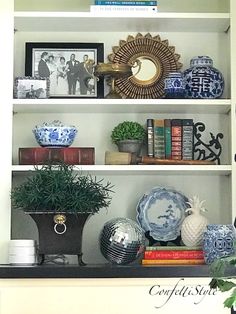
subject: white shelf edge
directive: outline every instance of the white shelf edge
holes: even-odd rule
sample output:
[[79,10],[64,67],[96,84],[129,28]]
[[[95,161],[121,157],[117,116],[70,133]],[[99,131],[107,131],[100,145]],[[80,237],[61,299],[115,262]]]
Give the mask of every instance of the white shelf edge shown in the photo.
[[13,111],[16,113],[51,113],[55,112],[64,113],[92,113],[90,112],[99,113],[130,113],[134,112],[141,113],[165,112],[194,113],[223,113],[227,114],[231,108],[231,99],[216,99],[212,100],[198,99],[123,99],[43,99],[39,100],[21,99],[13,99]]
[[[126,17],[123,14],[119,15],[118,13],[110,14],[110,12],[108,17],[107,13],[103,13],[105,14],[95,12],[85,11],[81,12],[49,11],[46,12],[42,11],[14,11],[14,17],[47,17],[51,18],[56,17],[71,17],[86,18],[90,18],[99,17],[104,18],[117,17],[115,18]],[[155,14],[149,14],[145,15],[144,13],[135,15],[131,14],[128,17],[131,18],[141,15],[142,17],[166,19],[167,18],[191,19],[213,19],[211,18],[218,19],[230,19],[230,13],[204,13],[198,12],[200,13],[188,12],[159,12]]]
[[[167,174],[169,173],[175,175],[193,174],[196,175],[230,175],[232,170],[232,165],[76,165],[75,168],[76,170],[81,171],[85,173],[90,172],[94,174],[111,175],[147,175]],[[16,174],[29,171],[34,171],[34,166],[28,165],[13,165],[12,170],[13,174]]]
[[104,12],[106,13],[80,12],[41,12],[19,11],[14,13],[15,27],[18,31],[27,31],[31,32],[38,31],[42,32],[45,31],[56,32],[61,31],[65,32],[80,31],[94,31],[94,23],[96,26],[96,32],[111,32],[132,31],[141,31],[139,30],[150,32],[158,30],[160,32],[165,31],[204,32],[225,32],[228,28],[230,24],[230,13],[186,13],[162,12],[146,14],[131,14]]
[[139,104],[145,104],[149,103],[154,104],[170,104],[177,105],[182,104],[189,105],[187,104],[204,105],[231,105],[231,99],[219,98],[221,99],[163,99],[110,99],[104,98],[100,99],[96,98],[49,98],[47,99],[14,99],[11,101],[15,104],[37,104],[44,103],[49,104],[47,103],[61,104],[66,102],[67,104],[80,103],[93,103],[95,104],[100,103],[104,103],[112,105],[115,104],[128,104],[132,103]]

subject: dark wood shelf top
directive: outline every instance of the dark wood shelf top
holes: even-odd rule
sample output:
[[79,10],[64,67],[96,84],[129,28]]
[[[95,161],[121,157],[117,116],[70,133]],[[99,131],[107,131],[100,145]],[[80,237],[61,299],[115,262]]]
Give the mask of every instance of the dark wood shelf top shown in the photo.
[[85,266],[73,265],[54,265],[44,264],[46,265],[28,266],[22,266],[0,265],[0,278],[4,279],[17,278],[164,278],[187,277],[210,277],[208,265],[205,265],[167,266],[163,266],[121,265],[100,264],[98,265],[90,264]]

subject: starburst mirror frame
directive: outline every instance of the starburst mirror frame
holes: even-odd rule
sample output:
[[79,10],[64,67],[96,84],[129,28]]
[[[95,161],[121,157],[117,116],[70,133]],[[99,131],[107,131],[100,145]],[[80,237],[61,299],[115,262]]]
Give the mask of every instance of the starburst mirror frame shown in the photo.
[[[141,65],[141,71],[135,74],[134,70],[132,76],[128,77],[117,78],[115,81],[115,89],[117,93],[121,95],[122,98],[162,98],[164,95],[164,80],[169,73],[178,71],[182,67],[182,63],[179,63],[180,55],[175,53],[175,46],[169,46],[169,40],[161,40],[159,34],[153,37],[149,32],[145,35],[139,33],[135,36],[129,35],[126,40],[119,40],[119,46],[113,46],[112,49],[113,53],[108,55],[108,60],[111,62],[123,64],[128,64],[135,67],[139,62]],[[142,79],[142,71],[148,70],[147,65],[151,70],[149,74],[144,75]],[[146,64],[146,69],[144,68]]]

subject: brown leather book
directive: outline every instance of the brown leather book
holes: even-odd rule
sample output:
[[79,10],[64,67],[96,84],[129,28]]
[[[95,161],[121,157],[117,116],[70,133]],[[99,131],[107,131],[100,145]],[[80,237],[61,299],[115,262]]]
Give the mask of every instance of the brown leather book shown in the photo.
[[182,159],[182,120],[180,119],[172,119],[171,122],[171,159],[180,160]]
[[19,165],[28,165],[43,164],[48,161],[59,162],[64,162],[71,165],[91,165],[95,164],[95,147],[78,147],[56,148],[32,147],[28,148],[19,148]]

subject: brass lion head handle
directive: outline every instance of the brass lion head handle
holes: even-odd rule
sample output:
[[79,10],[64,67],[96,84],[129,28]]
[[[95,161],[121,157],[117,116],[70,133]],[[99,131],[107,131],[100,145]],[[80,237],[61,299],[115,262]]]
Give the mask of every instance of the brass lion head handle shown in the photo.
[[55,224],[54,227],[54,231],[58,234],[60,235],[65,233],[67,228],[65,223],[66,221],[66,216],[63,214],[56,214],[55,216],[54,214],[53,220]]

